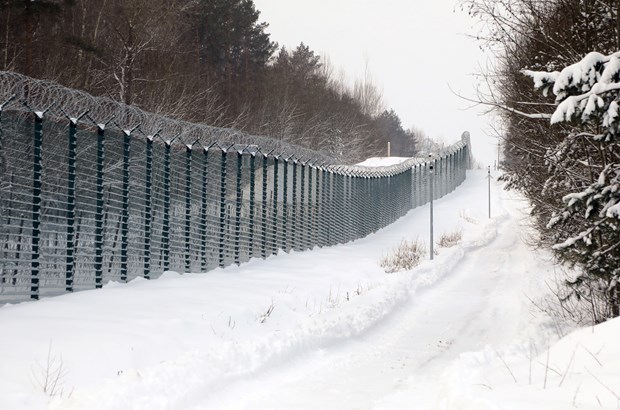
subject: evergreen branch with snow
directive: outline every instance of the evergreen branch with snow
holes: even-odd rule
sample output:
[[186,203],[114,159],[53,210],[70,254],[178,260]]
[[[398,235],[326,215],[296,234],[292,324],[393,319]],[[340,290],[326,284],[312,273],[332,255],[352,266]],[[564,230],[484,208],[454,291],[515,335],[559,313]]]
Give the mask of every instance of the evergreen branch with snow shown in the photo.
[[[620,316],[620,191],[620,171],[618,138],[620,134],[619,112],[620,88],[620,52],[605,55],[592,51],[580,61],[559,71],[543,72],[525,70],[521,72],[533,79],[535,87],[545,93],[552,91],[556,98],[557,107],[551,118],[551,124],[567,123],[573,127],[573,131],[556,147],[550,150],[547,157],[552,174],[544,186],[552,188],[565,184],[578,189],[562,197],[563,209],[555,213],[547,225],[547,229],[555,229],[553,248],[560,260],[582,267],[583,272],[577,279],[569,284],[579,297],[579,292],[599,293],[601,299],[607,301],[608,313],[599,320]],[[585,166],[586,172],[571,172],[580,166]],[[568,180],[571,176],[578,179]]]

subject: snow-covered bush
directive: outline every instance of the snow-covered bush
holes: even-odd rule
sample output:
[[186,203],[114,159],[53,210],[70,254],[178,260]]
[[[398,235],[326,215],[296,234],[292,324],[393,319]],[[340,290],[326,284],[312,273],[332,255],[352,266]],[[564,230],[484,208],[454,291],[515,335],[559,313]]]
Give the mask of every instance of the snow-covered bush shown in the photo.
[[418,240],[410,242],[403,240],[392,253],[382,258],[379,263],[386,273],[392,273],[400,271],[410,270],[419,264],[423,257],[427,253],[426,246]]
[[537,72],[524,70],[524,74],[533,78],[536,87],[546,94],[550,91],[556,96],[557,107],[551,119],[551,124],[566,123],[573,127],[573,132],[558,145],[550,148],[547,154],[547,159],[552,175],[547,181],[545,189],[551,191],[561,186],[576,187],[575,192],[562,197],[564,208],[553,215],[547,226],[553,230],[556,244],[553,248],[561,260],[580,267],[583,273],[569,283],[575,297],[588,299],[596,303],[603,301],[607,307],[606,311],[593,317],[595,323],[620,315],[620,137],[620,52],[609,55],[592,52],[576,63],[565,68],[560,72]]

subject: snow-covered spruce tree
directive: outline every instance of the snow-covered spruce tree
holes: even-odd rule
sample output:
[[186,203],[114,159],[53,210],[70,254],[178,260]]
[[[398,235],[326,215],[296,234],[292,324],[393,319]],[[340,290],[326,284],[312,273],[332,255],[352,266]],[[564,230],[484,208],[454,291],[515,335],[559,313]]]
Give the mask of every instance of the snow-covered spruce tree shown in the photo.
[[549,150],[547,157],[551,173],[544,189],[551,190],[561,185],[576,187],[580,190],[563,197],[564,209],[554,214],[548,225],[553,232],[555,244],[553,248],[560,260],[579,267],[580,275],[569,282],[573,296],[584,297],[592,303],[595,323],[613,317],[620,316],[620,105],[620,52],[609,55],[591,52],[579,62],[565,68],[560,72],[537,72],[525,70],[524,74],[533,78],[536,87],[544,93],[552,91],[558,104],[551,120],[551,124],[566,123],[574,126],[574,131],[558,145]]

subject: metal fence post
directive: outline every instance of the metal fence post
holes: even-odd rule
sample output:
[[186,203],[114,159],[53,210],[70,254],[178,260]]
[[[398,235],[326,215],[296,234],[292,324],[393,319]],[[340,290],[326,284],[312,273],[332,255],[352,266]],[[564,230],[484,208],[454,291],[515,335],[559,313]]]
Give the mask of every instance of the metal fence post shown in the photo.
[[450,155],[449,153],[444,157],[445,167],[445,187],[444,194],[447,194],[446,195],[451,192],[450,185],[450,175],[451,177],[450,170]]
[[192,156],[193,144],[188,144],[186,147],[186,164],[185,187],[185,259],[185,272],[191,272],[191,239],[190,241],[191,233],[191,190],[192,168]]
[[256,154],[251,152],[250,161],[250,174],[249,215],[249,255],[251,259],[254,255],[254,235],[255,213],[255,164]]
[[352,237],[351,230],[352,227],[350,221],[351,214],[349,193],[350,191],[350,178],[348,174],[342,174],[343,186],[343,197],[342,218],[344,225],[344,238],[343,242],[346,243],[350,241]]
[[329,191],[327,199],[327,205],[328,209],[327,213],[327,217],[329,240],[328,245],[334,245],[337,241],[335,232],[336,226],[336,219],[334,209],[335,202],[334,183],[335,176],[334,171],[330,168],[328,177]]
[[171,145],[173,140],[165,141],[164,166],[163,177],[164,175],[164,192],[162,238],[163,258],[163,270],[165,271],[169,270],[169,265],[170,249],[169,245],[170,241],[169,234],[170,236],[170,215],[169,217],[170,209],[170,157]]
[[429,167],[430,183],[430,242],[430,259],[433,260],[434,258],[434,242],[433,233],[434,235],[433,229],[434,230],[433,222],[434,217],[433,212],[434,188],[434,160],[431,160]]
[[336,229],[337,238],[336,240],[338,244],[346,243],[346,228],[344,225],[343,210],[346,205],[344,202],[344,177],[339,168],[335,174],[336,180],[335,194],[336,198],[336,205],[335,210],[336,223],[337,231]]
[[152,212],[152,179],[153,167],[152,163],[153,157],[153,142],[154,136],[147,136],[146,145],[145,183],[145,206],[144,210],[145,214],[144,219],[144,270],[143,275],[145,279],[150,279],[151,236]]
[[219,224],[219,257],[218,262],[219,266],[223,268],[225,265],[225,241],[226,219],[226,170],[227,154],[226,149],[222,148],[221,149],[220,188],[220,201]]
[[458,171],[456,165],[456,153],[452,153],[450,158],[451,158],[450,164],[451,164],[450,172],[451,178],[451,184],[452,186],[451,191],[453,191],[456,187],[458,185],[457,172]]
[[368,198],[370,194],[369,187],[370,189],[370,177],[365,173],[361,175],[360,186],[360,205],[361,211],[360,215],[361,221],[363,228],[363,235],[365,236],[369,235],[372,231],[370,224]]
[[299,208],[300,208],[299,214],[300,222],[299,230],[300,228],[299,242],[300,246],[300,250],[303,251],[307,249],[306,246],[307,235],[305,227],[305,190],[306,186],[305,181],[305,176],[306,164],[300,162],[301,168],[300,196]]
[[283,210],[282,231],[283,233],[282,248],[285,252],[289,252],[288,239],[288,191],[289,193],[288,185],[288,172],[289,160],[285,157],[283,165]]
[[419,164],[418,173],[418,188],[419,196],[418,205],[420,206],[426,203],[426,197],[427,193],[425,188],[424,185],[425,169],[426,165],[424,164]]
[[320,210],[319,205],[320,207],[320,197],[319,195],[320,191],[320,187],[319,168],[315,166],[314,168],[315,178],[315,190],[314,213],[313,217],[314,221],[313,225],[314,225],[315,238],[314,241],[316,245],[320,247],[322,246],[321,242],[320,231],[319,214]]
[[447,167],[448,171],[447,173],[448,189],[448,193],[452,192],[454,188],[455,184],[454,183],[454,165],[453,161],[454,155],[452,152],[448,155],[447,160]]
[[403,200],[404,202],[403,217],[411,209],[413,208],[413,191],[412,187],[413,181],[413,171],[410,167],[403,172],[404,181],[403,183],[405,191]]
[[261,227],[261,256],[263,259],[267,257],[267,218],[267,211],[268,207],[267,202],[268,170],[267,166],[268,156],[267,154],[263,154],[262,171],[262,190]]
[[328,173],[327,169],[323,168],[322,172],[321,207],[321,222],[324,234],[324,241],[323,246],[330,246],[330,236],[331,232],[330,230],[329,207],[328,187],[329,189],[328,180]]
[[358,199],[359,191],[359,176],[356,174],[351,174],[351,188],[350,192],[351,210],[351,220],[353,239],[359,238],[362,236],[361,221],[359,214],[359,197]]
[[33,157],[33,190],[32,213],[32,245],[31,268],[31,284],[30,295],[32,299],[39,300],[39,288],[40,276],[39,265],[40,251],[39,251],[41,231],[40,229],[41,211],[42,169],[42,136],[43,112],[35,112],[35,119]]
[[340,244],[340,237],[341,229],[338,211],[341,206],[339,202],[338,196],[339,192],[339,177],[337,169],[332,169],[330,175],[331,179],[330,184],[330,216],[332,229],[331,231],[332,237],[331,244]]
[[490,164],[488,167],[488,177],[487,175],[488,183],[488,214],[489,220],[491,217],[491,181]]
[[436,197],[433,199],[440,199],[443,193],[443,161],[441,156],[436,161],[434,166],[434,170],[436,177],[434,188],[435,193]]
[[242,185],[241,187],[242,179],[242,151],[237,151],[236,178],[236,194],[235,219],[234,254],[234,263],[240,266],[240,239],[241,221],[242,199]]
[[105,134],[105,124],[98,124],[97,153],[96,178],[96,203],[95,226],[95,283],[97,289],[103,287],[103,229],[104,207],[104,167],[105,153],[104,148]]
[[295,159],[292,164],[293,169],[293,173],[292,178],[293,178],[292,189],[292,197],[291,201],[292,211],[291,219],[292,223],[291,233],[292,243],[292,250],[298,250],[297,243],[297,209],[298,204],[297,199],[297,160]]
[[201,260],[201,270],[204,272],[207,268],[207,228],[206,224],[207,218],[207,206],[208,168],[208,148],[203,146],[203,156],[202,179],[201,183],[202,187],[201,192],[201,202],[200,225]]
[[348,203],[347,210],[347,215],[349,226],[349,242],[357,238],[357,231],[355,222],[355,214],[356,208],[353,195],[354,195],[354,184],[355,182],[353,174],[347,174],[347,187],[348,185],[347,194],[347,198]]
[[383,175],[377,178],[378,189],[381,193],[380,197],[382,202],[378,211],[379,215],[378,217],[379,223],[378,229],[384,226],[388,225],[391,218],[389,206],[390,202],[390,175],[384,176]]
[[278,197],[279,191],[278,187],[279,159],[278,155],[274,155],[274,163],[273,186],[273,230],[272,234],[273,246],[272,253],[277,254],[278,247],[277,240],[278,228],[277,230],[278,220]]
[[312,165],[308,161],[307,165],[308,169],[308,184],[307,207],[307,213],[308,217],[307,232],[308,249],[312,249],[317,241],[315,235],[314,223],[313,188],[313,169]]
[[357,223],[359,226],[359,230],[361,237],[365,237],[367,234],[367,228],[365,214],[365,204],[364,204],[366,188],[366,178],[365,174],[361,173],[357,176],[357,184],[356,188],[357,192],[356,199],[358,209],[357,218]]
[[379,224],[377,230],[389,223],[389,192],[386,192],[387,187],[389,187],[389,176],[382,175],[376,178],[377,191],[381,192],[381,200],[379,209],[377,210],[378,214],[378,218]]
[[342,233],[340,241],[342,243],[347,243],[350,238],[349,234],[348,213],[349,206],[348,201],[348,177],[345,173],[345,171],[341,169],[339,172],[341,198],[341,205],[339,208],[339,219],[341,223],[341,231]]
[[366,227],[365,230],[366,235],[370,234],[374,231],[373,227],[372,218],[372,211],[371,204],[369,198],[371,197],[372,189],[372,180],[370,175],[366,175],[365,177],[363,193],[363,212],[362,212]]
[[463,150],[463,163],[462,172],[463,176],[462,177],[462,181],[464,181],[466,177],[466,173],[469,168],[470,170],[471,164],[471,160],[470,155],[471,155],[469,146],[466,146]]
[[446,166],[447,162],[445,156],[441,156],[443,157],[440,157],[441,177],[441,189],[440,194],[442,198],[446,193],[446,183],[447,179]]
[[129,172],[130,152],[131,134],[128,130],[124,132],[123,147],[123,164],[122,197],[122,208],[121,231],[121,268],[120,277],[121,281],[126,282],[128,274],[128,236],[129,228],[128,224],[129,216]]
[[71,118],[69,126],[68,151],[67,158],[67,226],[66,249],[67,253],[66,257],[65,278],[65,291],[69,292],[73,292],[73,287],[75,260],[75,198],[76,176],[76,160],[77,140],[76,136],[77,130],[77,119]]

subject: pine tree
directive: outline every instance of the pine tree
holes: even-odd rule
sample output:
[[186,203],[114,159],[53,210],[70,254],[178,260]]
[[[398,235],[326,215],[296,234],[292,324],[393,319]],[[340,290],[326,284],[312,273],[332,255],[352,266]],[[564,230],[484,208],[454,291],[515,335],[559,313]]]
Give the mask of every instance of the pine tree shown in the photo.
[[196,30],[195,38],[197,59],[207,83],[219,83],[225,96],[230,98],[236,106],[243,105],[245,98],[250,91],[248,87],[265,68],[267,63],[271,58],[277,46],[269,37],[266,31],[268,24],[259,22],[259,13],[251,0],[199,0],[192,4],[187,13]]
[[[579,62],[565,68],[560,72],[545,72],[523,71],[534,79],[536,87],[544,92],[553,91],[558,105],[551,119],[551,124],[568,123],[574,127],[574,131],[558,145],[549,151],[549,162],[553,172],[546,185],[552,187],[559,184],[568,184],[576,190],[562,198],[564,208],[554,214],[548,225],[548,229],[553,229],[556,244],[553,248],[561,260],[580,267],[583,272],[570,283],[576,296],[591,298],[605,303],[604,310],[596,312],[595,322],[620,315],[620,82],[620,53],[605,55],[593,51]],[[590,174],[590,181],[581,181],[576,185],[572,178],[583,176],[584,170]]]

